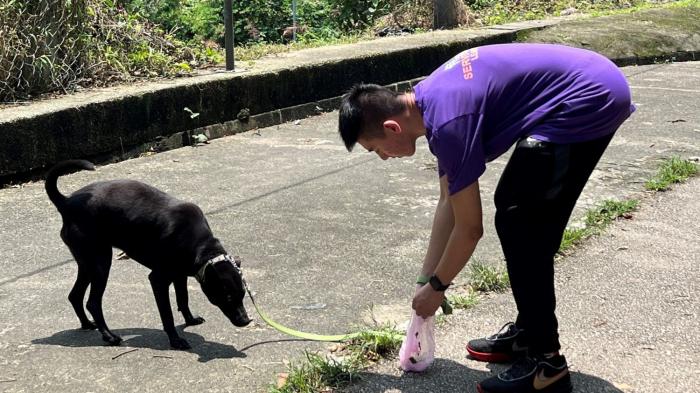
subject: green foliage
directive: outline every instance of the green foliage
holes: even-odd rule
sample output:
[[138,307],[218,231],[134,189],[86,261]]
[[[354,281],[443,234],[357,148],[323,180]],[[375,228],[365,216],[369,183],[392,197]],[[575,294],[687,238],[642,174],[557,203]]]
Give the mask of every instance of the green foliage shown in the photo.
[[391,2],[386,0],[328,0],[337,17],[338,26],[341,30],[346,32],[350,31],[363,30],[371,26],[378,17],[385,15],[390,11]]
[[610,224],[614,220],[636,210],[639,202],[635,200],[617,201],[611,200],[606,200],[595,209],[590,210],[586,213],[585,222],[587,229],[595,233],[599,232]]
[[402,343],[402,334],[394,329],[387,326],[383,326],[376,329],[364,331],[359,335],[336,349],[338,353],[342,352],[345,356],[341,359],[305,352],[306,360],[298,365],[290,365],[288,375],[282,387],[273,387],[269,388],[269,393],[313,393],[325,391],[330,391],[348,384],[359,378],[358,372],[369,364],[382,358],[394,355]]
[[468,309],[472,308],[477,305],[479,301],[479,297],[475,291],[469,291],[465,294],[454,294],[448,296],[448,300],[452,307],[456,309]]
[[564,253],[570,249],[574,246],[577,245],[586,238],[589,234],[586,228],[567,228],[564,232],[562,240],[558,253]]
[[649,190],[658,191],[667,191],[673,183],[681,183],[698,173],[698,164],[692,161],[683,159],[676,156],[665,160],[661,165],[657,174],[654,178],[645,183],[645,188]]
[[275,387],[270,387],[270,393],[315,393],[327,388],[333,388],[345,386],[358,378],[356,368],[345,362],[341,362],[331,358],[312,353],[306,352],[306,361],[297,366],[291,365],[286,381],[283,386],[279,388]]
[[[132,14],[137,14],[161,26],[167,31],[173,32],[180,40],[211,40],[223,45],[224,41],[223,18],[223,0],[118,0],[120,5]],[[298,34],[302,40],[337,39],[344,33],[362,31],[371,26],[377,18],[387,14],[394,3],[399,4],[400,0],[297,0],[297,26],[304,27]],[[237,44],[245,44],[257,42],[282,42],[282,33],[284,29],[293,25],[292,8],[292,0],[242,0],[234,2],[233,15],[235,40]]]
[[518,0],[465,0],[466,5],[473,11],[482,24],[489,25],[506,23],[521,20],[530,20],[559,15],[563,10],[574,10],[579,13],[588,13],[636,7],[651,2],[647,0],[585,0],[581,1],[567,0],[530,0],[526,1]]
[[564,231],[563,238],[558,253],[562,254],[592,235],[598,234],[604,230],[609,224],[618,218],[628,216],[632,211],[636,210],[639,204],[639,200],[627,200],[621,201],[605,200],[598,206],[587,211],[585,215],[584,227],[578,228],[568,228]]
[[357,337],[348,342],[346,349],[351,352],[355,363],[359,365],[364,365],[368,361],[375,361],[394,354],[399,348],[402,342],[403,335],[394,329],[389,327],[382,327],[373,331],[364,331]]
[[510,286],[508,274],[503,270],[475,261],[471,263],[470,287],[475,291],[482,292],[501,292],[507,290]]

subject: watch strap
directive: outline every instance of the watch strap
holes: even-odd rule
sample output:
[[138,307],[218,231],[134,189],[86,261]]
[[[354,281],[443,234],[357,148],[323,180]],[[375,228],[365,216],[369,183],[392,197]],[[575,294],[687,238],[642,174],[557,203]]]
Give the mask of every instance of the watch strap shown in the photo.
[[446,285],[442,283],[440,279],[434,274],[430,277],[429,283],[434,290],[439,291],[444,291],[449,288],[449,284]]

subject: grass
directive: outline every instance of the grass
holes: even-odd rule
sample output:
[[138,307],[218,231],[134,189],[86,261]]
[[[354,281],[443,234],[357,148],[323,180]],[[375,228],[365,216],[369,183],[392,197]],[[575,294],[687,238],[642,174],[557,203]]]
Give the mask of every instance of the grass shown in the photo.
[[[583,228],[566,228],[558,253],[562,254],[592,235],[598,234],[613,221],[620,217],[626,217],[638,207],[639,201],[635,200],[620,201],[606,200],[599,206],[586,212]],[[681,183],[698,173],[698,164],[690,160],[674,156],[663,160],[657,173],[654,177],[645,183],[645,189],[653,191],[666,191],[674,184]]]
[[358,378],[356,371],[352,364],[334,359],[314,353],[305,352],[306,361],[297,366],[291,365],[285,383],[279,387],[271,387],[269,393],[314,393],[322,391],[328,388],[335,388],[345,386]]
[[477,293],[474,291],[470,291],[465,294],[453,294],[448,296],[448,300],[454,309],[464,309],[464,310],[472,308],[478,304],[479,300]]
[[609,15],[613,13],[630,12],[648,8],[657,8],[663,5],[656,2],[645,0],[631,0],[624,2],[613,0],[586,0],[573,2],[564,0],[544,1],[528,1],[516,0],[486,1],[482,0],[478,1],[471,0],[475,3],[488,5],[475,9],[477,17],[487,25],[500,24],[526,20],[539,19],[561,15],[564,10],[575,9],[577,14],[584,13],[593,16]]
[[698,172],[698,164],[692,161],[675,156],[664,160],[661,165],[656,176],[645,183],[645,187],[647,190],[658,191],[664,191],[669,190],[672,184],[682,183],[690,177],[695,176]]
[[564,232],[560,248],[558,252],[562,253],[570,249],[574,246],[578,244],[585,239],[589,235],[585,228],[567,228]]
[[235,48],[235,57],[237,61],[253,61],[269,55],[276,55],[298,50],[325,46],[355,43],[364,40],[368,40],[374,38],[370,33],[367,32],[359,34],[354,34],[341,36],[337,38],[323,38],[293,42],[288,44],[258,43],[249,44]]
[[434,317],[435,322],[435,327],[442,327],[446,324],[448,316],[449,315],[443,314],[439,314]]
[[399,348],[403,340],[397,336],[401,333],[390,327],[382,327],[376,330],[388,334],[379,334],[368,331],[362,332],[358,337],[351,340],[347,343],[346,350],[350,352],[351,356],[355,358],[359,365],[363,366],[370,362],[376,361],[381,358],[393,356]]
[[610,223],[620,217],[628,217],[631,212],[637,209],[639,202],[638,200],[626,200],[622,201],[606,200],[596,207],[587,211],[585,215],[584,226],[579,228],[567,228],[564,233],[563,238],[558,253],[563,254],[570,249],[592,235],[598,234],[604,230]]
[[585,218],[585,224],[588,229],[594,233],[598,233],[607,227],[613,221],[620,217],[627,217],[629,213],[637,209],[639,202],[638,200],[626,200],[622,201],[606,200],[596,208],[587,211]]
[[403,340],[397,336],[399,332],[392,328],[386,327],[381,327],[372,331],[364,331],[357,337],[343,344],[340,351],[344,355],[342,360],[313,353],[305,352],[306,359],[297,365],[290,365],[286,379],[281,386],[273,386],[269,388],[269,393],[312,393],[330,391],[347,385],[359,379],[359,372],[368,365],[383,358],[393,356],[398,350]]
[[472,290],[479,292],[502,292],[508,289],[510,284],[508,275],[505,270],[494,267],[475,261],[470,266],[471,271],[470,278],[470,286]]

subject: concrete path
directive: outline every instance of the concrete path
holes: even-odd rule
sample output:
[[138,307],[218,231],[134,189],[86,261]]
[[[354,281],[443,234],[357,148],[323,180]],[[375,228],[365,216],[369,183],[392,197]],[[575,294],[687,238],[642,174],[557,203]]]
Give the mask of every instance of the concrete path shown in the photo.
[[[576,392],[654,393],[658,392],[677,393],[700,392],[698,385],[700,360],[695,343],[700,342],[700,304],[699,263],[700,205],[697,196],[700,191],[700,177],[669,192],[642,199],[642,209],[630,220],[618,221],[603,235],[589,242],[580,250],[557,265],[558,311],[562,349],[569,363]],[[464,347],[469,339],[492,334],[506,321],[513,320],[515,307],[511,294],[492,295],[474,309],[457,313],[449,317],[436,334],[436,361],[424,375],[404,374],[398,369],[397,361],[386,361],[361,374],[362,382],[341,391],[345,393],[404,392],[476,392],[476,383],[503,370],[508,366],[483,363],[468,359]]]
[[[201,205],[215,233],[229,249],[245,258],[244,272],[264,309],[275,319],[289,326],[320,333],[342,333],[364,323],[372,307],[376,319],[403,321],[409,312],[414,278],[426,247],[437,191],[435,161],[422,141],[414,157],[383,162],[370,153],[346,153],[336,134],[336,113],[216,140],[202,147],[181,149],[101,167],[96,171],[63,177],[58,187],[66,193],[95,180],[127,177],[145,181],[181,198]],[[697,342],[697,247],[692,241],[697,235],[697,181],[657,199],[644,193],[642,183],[655,172],[659,159],[673,155],[700,156],[700,62],[625,68],[639,109],[617,134],[580,201],[576,214],[604,199],[642,198],[645,208],[637,219],[615,228],[616,237],[595,239],[585,250],[560,265],[562,339],[584,391],[655,391],[666,380],[678,382],[663,391],[692,391],[699,363],[690,342]],[[0,391],[16,392],[153,391],[211,391],[242,392],[263,391],[285,367],[283,361],[301,359],[304,350],[324,349],[327,345],[290,340],[258,322],[244,329],[234,328],[205,298],[194,280],[190,280],[190,305],[208,321],[185,331],[184,336],[194,347],[188,352],[171,351],[161,325],[144,268],[132,261],[115,261],[105,297],[105,314],[110,327],[127,340],[121,347],[104,347],[97,333],[76,330],[78,322],[66,298],[76,275],[75,264],[59,237],[60,218],[43,191],[43,182],[0,190],[0,380]],[[399,377],[392,362],[379,366],[380,378],[358,387],[369,391],[468,391],[488,371],[464,358],[465,338],[490,333],[514,314],[507,295],[493,297],[469,313],[455,315],[440,334],[440,359],[427,377]],[[486,234],[475,255],[481,262],[503,264],[492,223],[492,193],[506,157],[493,162],[482,179]],[[676,212],[688,212],[688,224]],[[654,249],[652,240],[660,242],[662,249]]]

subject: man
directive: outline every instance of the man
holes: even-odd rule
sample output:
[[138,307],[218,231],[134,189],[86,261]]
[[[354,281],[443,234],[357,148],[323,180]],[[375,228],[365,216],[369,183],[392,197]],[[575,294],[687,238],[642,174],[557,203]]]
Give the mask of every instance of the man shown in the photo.
[[496,335],[468,342],[467,349],[473,358],[484,361],[504,361],[518,359],[509,370],[478,383],[478,390],[483,393],[519,392],[570,392],[572,388],[565,358],[559,352],[558,325],[555,313],[554,273],[553,261],[572,210],[587,180],[615,132],[634,110],[626,78],[611,61],[593,52],[563,46],[539,44],[504,44],[473,48],[459,54],[440,67],[408,93],[398,94],[377,85],[357,84],[344,96],[339,113],[339,131],[348,151],[357,143],[384,159],[414,155],[416,139],[425,136],[438,164],[440,191],[429,243],[421,271],[421,277],[429,277],[429,284],[417,288],[412,305],[419,316],[432,316],[441,303],[446,289],[470,258],[482,234],[482,213],[478,179],[485,170],[485,164],[516,146],[495,190],[496,227],[505,257],[518,313],[515,323],[508,323]]

